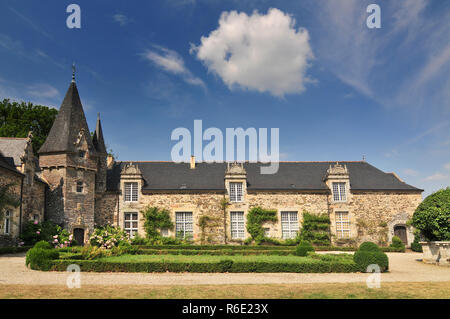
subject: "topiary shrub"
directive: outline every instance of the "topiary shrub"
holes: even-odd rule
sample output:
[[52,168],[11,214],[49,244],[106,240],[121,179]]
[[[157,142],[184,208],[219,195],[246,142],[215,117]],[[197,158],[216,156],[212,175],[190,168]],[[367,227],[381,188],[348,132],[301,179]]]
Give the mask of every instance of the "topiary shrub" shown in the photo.
[[421,244],[418,242],[415,241],[411,243],[411,250],[415,252],[423,252],[423,250]]
[[423,252],[423,250],[421,244],[419,243],[420,239],[420,231],[418,230],[417,229],[414,233],[414,240],[411,244],[411,250],[415,252]]
[[382,250],[374,243],[372,242],[365,242],[360,245],[358,250],[361,251],[379,252]]
[[395,248],[397,248],[401,250],[405,250],[405,246],[402,240],[397,236],[393,236],[392,238],[392,242],[390,246],[390,247]]
[[314,248],[311,243],[306,241],[303,241],[299,243],[296,248],[295,253],[296,256],[307,256],[308,252],[314,252]]
[[429,241],[446,241],[450,240],[450,187],[447,187],[432,194],[425,198],[423,202],[418,206],[413,215],[412,220],[412,225]]
[[357,264],[358,268],[361,272],[367,272],[367,268],[369,265],[376,264],[380,267],[380,272],[384,272],[388,270],[389,264],[388,256],[384,252],[364,251],[356,251],[353,257],[354,262]]
[[51,244],[43,240],[38,242],[34,245],[33,249],[34,248],[43,249],[50,249],[54,248],[50,245]]
[[46,245],[42,244],[47,242],[39,242],[39,247],[34,247],[27,252],[26,259],[26,266],[30,266],[30,269],[37,270],[42,270],[46,271],[51,269],[52,264],[52,260],[59,258],[59,253],[55,250],[50,248],[42,248]]

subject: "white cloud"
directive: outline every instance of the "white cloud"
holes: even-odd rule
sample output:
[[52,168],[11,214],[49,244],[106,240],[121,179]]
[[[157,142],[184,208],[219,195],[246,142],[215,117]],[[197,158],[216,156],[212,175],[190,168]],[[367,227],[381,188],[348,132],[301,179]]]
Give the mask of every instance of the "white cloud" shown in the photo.
[[444,167],[446,170],[450,170],[450,162],[445,164],[444,163]]
[[59,91],[55,88],[52,86],[48,84],[38,83],[40,84],[35,84],[28,87],[28,89],[27,93],[34,97],[45,98],[54,98],[58,96],[59,96]]
[[148,50],[143,53],[144,58],[151,62],[165,71],[181,76],[186,83],[193,85],[200,86],[206,88],[205,83],[199,78],[193,75],[191,71],[186,67],[183,59],[177,52],[158,45],[153,45],[154,50]]
[[443,173],[436,173],[434,174],[429,176],[424,179],[427,181],[436,181],[448,179],[450,178],[450,176],[442,174]]
[[124,26],[130,23],[132,20],[126,16],[122,14],[114,14],[112,17],[115,22],[119,23],[120,26]]
[[219,20],[219,27],[208,35],[201,37],[201,42],[198,46],[192,45],[192,53],[207,66],[208,70],[218,75],[230,89],[236,86],[241,88],[263,92],[268,92],[276,96],[283,96],[289,93],[301,93],[305,88],[305,83],[310,81],[305,74],[314,56],[309,43],[309,35],[307,30],[303,28],[295,29],[296,21],[290,15],[272,7],[266,14],[261,14],[256,11],[249,15],[235,11],[223,12]]
[[407,168],[408,169],[404,169],[404,171],[403,171],[405,175],[410,176],[417,176],[418,174],[418,172],[416,170]]

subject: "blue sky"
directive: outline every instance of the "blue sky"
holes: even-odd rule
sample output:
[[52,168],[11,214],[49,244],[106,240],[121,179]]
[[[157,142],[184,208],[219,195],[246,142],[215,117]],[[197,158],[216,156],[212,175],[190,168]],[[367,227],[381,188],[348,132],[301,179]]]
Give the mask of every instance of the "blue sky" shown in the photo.
[[[450,2],[437,0],[379,1],[344,0],[340,1],[175,0],[163,1],[1,1],[0,6],[0,97],[29,101],[58,108],[70,82],[72,61],[77,65],[77,83],[90,128],[94,130],[97,111],[101,114],[106,141],[120,160],[170,160],[172,130],[178,127],[193,129],[194,119],[203,119],[203,128],[280,128],[280,160],[319,161],[361,160],[364,153],[368,162],[387,172],[395,172],[408,183],[425,189],[425,195],[450,184]],[[382,29],[368,29],[365,23],[368,3],[378,3],[381,8]],[[66,8],[71,2],[81,6],[81,29],[68,29]]]

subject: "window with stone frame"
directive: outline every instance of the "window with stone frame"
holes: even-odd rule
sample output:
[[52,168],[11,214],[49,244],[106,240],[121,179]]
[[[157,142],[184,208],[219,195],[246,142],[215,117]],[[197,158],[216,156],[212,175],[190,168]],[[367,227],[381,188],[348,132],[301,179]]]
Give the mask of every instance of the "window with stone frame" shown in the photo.
[[4,220],[4,233],[5,235],[9,235],[11,232],[11,218],[12,216],[11,211],[7,210],[6,209]]
[[124,200],[126,202],[137,202],[138,200],[138,183],[136,182],[127,182],[125,183],[124,184],[125,189]]
[[346,201],[346,183],[344,182],[333,182],[332,185],[333,197],[333,201],[338,202],[342,202]]
[[232,240],[233,239],[244,239],[245,237],[244,222],[244,212],[230,212],[231,235]]
[[162,237],[169,237],[169,229],[165,228],[164,228],[160,230],[160,233]]
[[193,213],[191,212],[176,212],[176,224],[176,236],[177,238],[188,239],[192,239],[193,237]]
[[83,191],[83,182],[81,181],[77,181],[76,186],[76,192],[78,193],[82,193]]
[[135,212],[124,213],[124,229],[127,234],[132,238],[138,233],[138,214],[139,213]]
[[243,197],[243,183],[241,182],[230,182],[230,201],[233,202],[241,202]]
[[350,213],[341,211],[342,212],[336,212],[335,214],[336,228],[336,234],[337,238],[350,238],[350,223],[349,214]]
[[296,237],[299,230],[298,215],[297,211],[284,211],[286,212],[281,212],[281,218],[282,238],[285,239],[292,239]]

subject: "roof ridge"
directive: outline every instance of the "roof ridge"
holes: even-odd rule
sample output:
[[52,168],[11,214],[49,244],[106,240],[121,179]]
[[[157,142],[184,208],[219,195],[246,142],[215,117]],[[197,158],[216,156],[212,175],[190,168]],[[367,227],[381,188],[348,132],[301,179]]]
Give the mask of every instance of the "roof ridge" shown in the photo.
[[26,137],[22,137],[24,138],[20,137],[0,137],[0,139],[14,139],[21,140],[25,140],[28,138]]
[[[331,160],[329,161],[279,161],[279,163],[337,163],[335,162],[344,163],[366,163],[368,162],[360,160],[358,161],[348,161],[350,160],[338,161]],[[118,162],[122,162],[143,163],[175,163],[177,162],[171,161],[163,161],[159,160],[149,161],[143,161],[130,160],[126,161],[115,161]],[[221,162],[211,161],[202,161],[200,162],[196,162],[197,164],[202,163],[231,163],[234,161],[225,161]],[[270,162],[263,162],[259,161],[257,162],[250,162],[253,163],[261,163],[266,164]],[[189,164],[189,162],[178,162],[180,163],[184,163]],[[249,161],[245,161],[244,163],[250,163]]]

